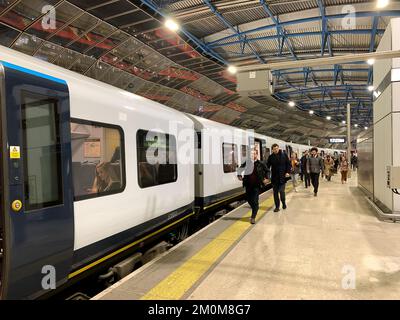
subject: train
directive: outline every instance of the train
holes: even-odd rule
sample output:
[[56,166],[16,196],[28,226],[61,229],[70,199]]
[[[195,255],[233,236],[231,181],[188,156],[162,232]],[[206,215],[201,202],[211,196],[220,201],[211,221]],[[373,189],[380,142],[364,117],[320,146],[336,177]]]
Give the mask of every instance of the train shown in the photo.
[[[237,178],[236,169],[244,160],[250,149],[255,148],[261,161],[266,161],[273,143],[278,143],[283,150],[300,154],[311,147],[290,143],[255,133],[249,135],[247,131],[181,112],[145,98],[4,47],[0,46],[0,95],[1,101],[0,142],[1,146],[0,193],[0,299],[38,299],[80,280],[96,271],[107,270],[117,262],[144,248],[145,244],[186,226],[192,218],[244,195],[242,184]],[[341,150],[321,149],[322,152],[335,153]]]

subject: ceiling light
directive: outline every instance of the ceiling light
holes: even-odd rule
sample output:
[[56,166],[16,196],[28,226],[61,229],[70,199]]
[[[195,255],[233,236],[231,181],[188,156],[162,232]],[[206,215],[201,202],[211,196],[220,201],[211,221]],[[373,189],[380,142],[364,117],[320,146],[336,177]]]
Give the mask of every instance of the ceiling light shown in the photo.
[[235,74],[237,72],[237,68],[236,67],[231,65],[232,66],[228,66],[227,71],[232,74]]
[[346,121],[344,120],[343,119],[342,124],[346,124]]
[[314,111],[313,110],[309,110],[309,114],[312,114],[310,115],[314,114]]
[[176,22],[171,19],[167,19],[165,22],[165,26],[172,31],[176,31],[179,30],[179,26]]
[[331,120],[331,116],[327,116],[326,118],[327,120]]
[[380,8],[384,8],[389,5],[390,1],[391,0],[378,0],[377,3],[377,8],[382,9]]
[[358,125],[359,124],[354,124],[354,128],[355,126],[357,129]]
[[370,58],[372,59],[368,59],[367,62],[368,64],[372,66],[373,64],[374,66],[375,60],[374,58]]
[[294,107],[295,106],[295,102],[291,101],[287,104],[291,107]]
[[370,85],[369,87],[368,85],[368,91],[372,92],[373,90],[374,92],[374,86]]
[[368,130],[368,127],[364,127],[365,130]]

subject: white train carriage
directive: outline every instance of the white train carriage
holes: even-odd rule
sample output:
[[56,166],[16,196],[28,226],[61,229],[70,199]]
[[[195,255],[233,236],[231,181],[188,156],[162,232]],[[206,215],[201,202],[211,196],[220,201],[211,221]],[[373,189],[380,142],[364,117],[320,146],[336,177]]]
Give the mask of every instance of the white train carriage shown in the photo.
[[241,163],[245,161],[247,153],[249,149],[249,136],[247,131],[188,114],[193,121],[198,140],[196,154],[197,152],[196,177],[196,186],[195,193],[197,210],[203,211],[214,207],[222,202],[232,199],[243,194],[242,182],[237,179],[237,169]]
[[43,277],[42,268],[48,264],[56,269],[57,288],[72,278],[105,262],[112,260],[114,256],[141,244],[147,239],[181,222],[192,214],[194,199],[194,173],[192,153],[179,153],[180,148],[192,149],[193,139],[179,136],[182,131],[193,133],[193,122],[180,112],[144,98],[6,48],[0,47],[1,142],[1,197],[0,218],[2,254],[0,262],[0,294],[2,298],[34,298],[44,293],[41,283]]

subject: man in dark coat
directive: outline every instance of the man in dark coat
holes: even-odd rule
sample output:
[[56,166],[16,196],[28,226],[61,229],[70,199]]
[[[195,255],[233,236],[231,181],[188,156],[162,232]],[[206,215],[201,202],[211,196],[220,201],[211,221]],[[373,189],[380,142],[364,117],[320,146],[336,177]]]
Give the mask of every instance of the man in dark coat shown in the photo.
[[305,188],[308,188],[311,184],[310,178],[310,174],[307,171],[307,164],[309,156],[309,152],[307,149],[304,153],[304,154],[301,159],[301,169],[303,173],[304,177],[305,184]]
[[[268,170],[265,164],[257,159],[257,153],[253,150],[251,153],[250,158],[240,166],[237,171],[237,176],[240,181],[243,181],[243,186],[245,187],[246,191],[247,200],[252,209],[252,214],[250,220],[251,224],[254,224],[257,213],[259,209],[259,194],[262,184],[268,184]],[[241,175],[244,171],[244,177]]]
[[272,144],[272,153],[269,157],[267,163],[267,167],[271,169],[272,176],[271,177],[271,181],[273,188],[275,207],[274,212],[278,212],[280,209],[280,200],[282,203],[282,208],[285,209],[287,208],[286,203],[285,192],[286,182],[286,178],[290,176],[291,168],[290,162],[288,156],[279,148],[278,144]]

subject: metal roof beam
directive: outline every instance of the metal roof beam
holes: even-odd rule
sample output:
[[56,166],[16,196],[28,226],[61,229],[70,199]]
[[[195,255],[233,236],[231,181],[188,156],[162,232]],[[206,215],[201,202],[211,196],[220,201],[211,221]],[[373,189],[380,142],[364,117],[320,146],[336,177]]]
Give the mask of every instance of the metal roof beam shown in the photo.
[[[348,29],[350,30],[344,29],[346,30],[331,30],[329,34],[353,34],[357,35],[362,34],[370,34],[372,29]],[[311,36],[320,36],[322,32],[316,31],[309,31],[311,32],[291,33],[285,33],[285,39],[290,38],[304,37]],[[253,38],[247,39],[247,43],[255,42],[262,40],[273,40],[282,38],[280,35],[272,35],[270,36],[255,37]],[[230,41],[231,42],[219,43],[215,44],[209,43],[209,46],[212,48],[222,47],[242,43],[238,40]],[[376,30],[377,34],[382,34],[386,31],[383,29]]]
[[254,49],[246,40],[246,36],[242,36],[242,35],[238,27],[236,28],[230,24],[230,22],[225,19],[222,15],[209,0],[203,0],[204,2],[209,8],[214,15],[217,16],[220,21],[231,30],[238,36],[243,45],[242,51],[243,53],[246,43],[250,49],[260,63],[265,63],[265,62]]
[[[400,17],[400,10],[383,10],[381,11],[373,11],[357,12],[354,14],[354,18],[376,17],[376,16],[381,17]],[[318,16],[306,18],[292,20],[286,21],[280,21],[280,26],[284,27],[291,25],[296,25],[304,23],[319,21],[321,20],[321,16]],[[275,24],[265,26],[264,24],[263,26],[247,30],[242,32],[242,34],[249,34],[261,31],[270,30],[276,28]],[[237,35],[230,35],[210,42],[208,42],[208,45],[213,46],[218,43],[234,38]],[[344,14],[327,15],[325,16],[328,21],[332,19],[342,19],[347,17],[349,13],[342,13]],[[329,32],[333,34],[334,29]]]
[[328,20],[326,17],[326,9],[323,0],[318,0],[318,5],[320,10],[322,26],[321,41],[321,56],[324,56],[326,45],[328,45],[328,49],[330,57],[331,56],[333,56],[331,44],[331,38],[328,28]]
[[[369,72],[369,68],[343,68],[341,69],[345,72],[365,72],[365,73]],[[313,73],[332,72],[336,72],[336,70],[334,67],[333,69],[329,68],[327,69],[313,69],[312,71]],[[297,74],[302,74],[305,72],[302,70],[299,70],[295,71],[280,71],[281,76],[282,75]],[[275,70],[271,72],[274,74],[277,72]]]
[[[323,100],[314,100],[310,102],[302,102],[301,104],[304,106],[311,106],[318,105],[323,104],[321,105],[335,104],[338,102],[343,103],[343,107],[349,103],[357,103],[361,100],[357,98],[353,99],[336,99],[336,98],[332,100],[327,99]],[[366,99],[361,99],[366,103],[370,101]]]
[[261,4],[264,10],[270,17],[275,24],[277,31],[277,33],[280,37],[281,44],[279,46],[279,55],[283,54],[282,53],[284,41],[286,45],[290,52],[293,58],[297,60],[298,59],[290,42],[286,36],[286,33],[284,29],[281,25],[278,17],[275,18],[273,14],[265,0],[260,0],[260,4]]
[[[341,91],[351,90],[356,91],[367,91],[367,89],[365,85],[340,85],[338,86],[325,86],[328,90]],[[318,86],[319,87],[316,87],[298,88],[302,90],[302,91],[313,92],[317,91],[316,92],[320,91],[322,87]],[[290,90],[289,93],[291,92]],[[284,93],[286,92],[281,92]]]
[[[292,88],[296,91],[301,95],[305,97],[310,100],[313,100],[313,98],[303,92],[302,91],[300,88],[298,88],[290,83],[285,77],[281,76],[280,77],[288,86]],[[281,92],[279,93],[277,94],[279,94],[283,93]]]

